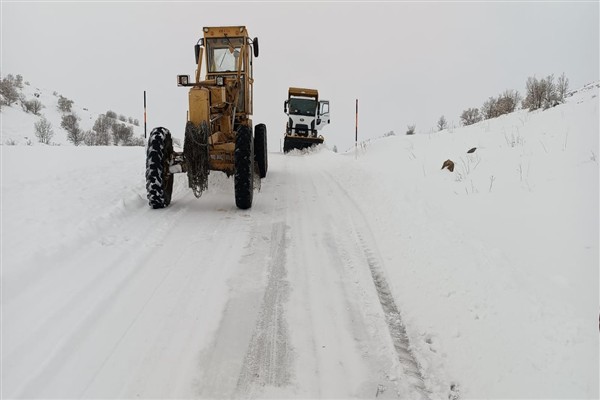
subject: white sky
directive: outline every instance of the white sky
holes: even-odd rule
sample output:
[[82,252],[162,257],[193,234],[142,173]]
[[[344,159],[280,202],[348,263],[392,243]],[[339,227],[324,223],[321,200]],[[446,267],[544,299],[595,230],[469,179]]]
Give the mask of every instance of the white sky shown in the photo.
[[282,107],[289,86],[317,88],[322,98],[331,100],[332,123],[322,131],[329,145],[345,150],[353,145],[355,99],[359,99],[359,140],[379,136],[391,130],[404,135],[408,124],[417,124],[417,133],[426,133],[433,129],[440,115],[458,126],[460,113],[467,108],[480,107],[488,97],[497,95],[507,89],[524,90],[527,77],[566,74],[573,89],[599,78],[599,2],[378,2],[210,3],[186,2],[2,2],[1,6],[2,37],[1,74],[19,74],[41,88],[55,90],[91,111],[104,112],[108,109],[143,121],[143,90],[148,92],[148,129],[161,125],[170,129],[176,137],[183,137],[187,108],[187,89],[176,87],[176,74],[194,74],[193,46],[201,36],[203,26],[243,25],[260,41],[260,57],[254,61],[255,82],[254,123],[267,123],[271,150],[278,150],[286,120]]

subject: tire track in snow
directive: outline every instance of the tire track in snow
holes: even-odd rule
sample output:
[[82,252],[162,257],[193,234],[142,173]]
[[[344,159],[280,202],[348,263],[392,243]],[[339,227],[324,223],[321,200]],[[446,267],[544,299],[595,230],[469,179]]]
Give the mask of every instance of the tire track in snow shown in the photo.
[[366,257],[380,303],[382,307],[389,330],[399,361],[402,366],[404,371],[412,386],[416,389],[426,398],[428,398],[420,365],[411,351],[410,344],[405,327],[382,268],[379,263],[376,254],[370,249],[361,233],[357,231],[361,247]]
[[330,181],[334,183],[349,201],[350,206],[356,211],[348,213],[351,217],[357,215],[361,217],[359,222],[353,217],[351,222],[358,239],[358,243],[365,256],[385,319],[399,362],[404,372],[407,382],[415,391],[421,399],[429,399],[429,393],[425,386],[422,369],[412,352],[409,339],[399,310],[396,304],[385,274],[378,252],[374,250],[372,235],[371,231],[361,210],[346,190],[330,173],[325,171],[324,173]]
[[268,270],[268,281],[261,308],[242,367],[236,389],[236,397],[251,397],[256,387],[270,386],[281,387],[290,383],[290,374],[291,350],[289,344],[288,329],[283,306],[289,294],[289,285],[285,279],[287,275],[286,266],[286,225],[281,222],[273,225],[270,244],[270,258]]
[[[85,264],[85,258],[100,259],[107,261],[104,267],[83,286],[60,301],[60,306],[48,314],[33,327],[29,326],[31,334],[24,336],[23,340],[7,358],[3,356],[5,363],[15,364],[15,368],[23,369],[25,366],[22,355],[33,349],[38,350],[42,343],[54,340],[53,350],[46,355],[43,362],[28,371],[29,378],[15,392],[24,397],[35,397],[35,393],[46,385],[74,355],[74,351],[80,348],[94,328],[96,323],[116,302],[119,294],[124,290],[141,274],[145,272],[150,254],[144,253],[129,253],[125,250],[118,250],[116,254],[104,254],[104,258],[100,255],[104,249],[96,245],[85,247],[74,253],[72,257],[63,261],[64,265],[60,268],[68,270]],[[158,227],[145,238],[148,246],[156,245],[185,214],[186,207],[171,214],[170,220],[163,215],[159,220]],[[58,327],[74,316],[78,318],[77,322],[67,331],[60,332]],[[170,274],[171,268],[160,273],[159,285]],[[110,287],[109,291],[101,294],[98,289]],[[127,223],[131,224],[138,220],[134,218]],[[127,328],[123,335],[129,330],[135,319]],[[152,292],[156,292],[157,286]]]

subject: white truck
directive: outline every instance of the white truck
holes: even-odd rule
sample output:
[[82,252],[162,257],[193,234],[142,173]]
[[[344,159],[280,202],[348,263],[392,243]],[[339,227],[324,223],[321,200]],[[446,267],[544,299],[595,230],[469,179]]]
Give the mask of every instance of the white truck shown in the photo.
[[284,111],[288,117],[284,142],[284,152],[286,153],[294,149],[302,149],[323,143],[324,139],[322,135],[318,135],[318,131],[330,123],[330,114],[329,101],[325,100],[319,100],[318,90],[313,89],[290,87],[288,91],[288,98],[284,103]]

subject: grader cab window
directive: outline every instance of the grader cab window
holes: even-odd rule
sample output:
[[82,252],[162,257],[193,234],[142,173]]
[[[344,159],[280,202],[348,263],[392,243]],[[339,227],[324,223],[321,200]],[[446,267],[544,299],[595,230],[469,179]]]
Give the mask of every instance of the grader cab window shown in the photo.
[[[208,73],[225,72],[237,72],[238,60],[240,56],[244,42],[244,38],[232,38],[226,37],[224,38],[208,39],[206,45],[208,57]],[[242,62],[242,71],[244,70],[244,66]]]

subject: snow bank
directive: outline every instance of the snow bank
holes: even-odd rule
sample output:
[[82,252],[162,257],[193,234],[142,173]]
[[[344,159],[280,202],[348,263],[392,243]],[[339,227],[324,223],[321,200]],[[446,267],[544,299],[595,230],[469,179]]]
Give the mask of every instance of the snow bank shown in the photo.
[[[444,368],[461,386],[462,395],[467,398],[593,398],[598,396],[598,100],[598,85],[592,85],[589,89],[578,92],[567,103],[545,111],[520,111],[471,126],[427,135],[389,137],[361,146],[359,151],[331,157],[345,159],[337,173],[354,198],[365,207],[376,230],[375,234],[382,253],[386,255],[386,270],[415,347],[425,368],[435,377],[437,368]],[[455,162],[455,172],[440,169],[447,158]]]

